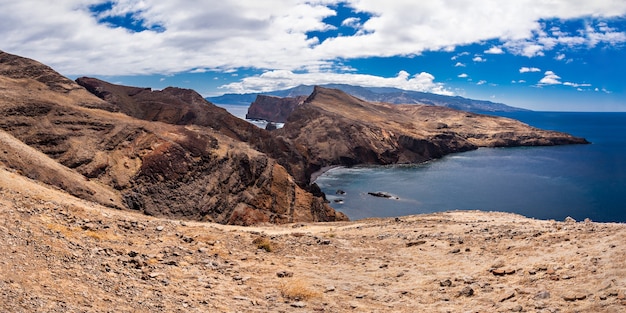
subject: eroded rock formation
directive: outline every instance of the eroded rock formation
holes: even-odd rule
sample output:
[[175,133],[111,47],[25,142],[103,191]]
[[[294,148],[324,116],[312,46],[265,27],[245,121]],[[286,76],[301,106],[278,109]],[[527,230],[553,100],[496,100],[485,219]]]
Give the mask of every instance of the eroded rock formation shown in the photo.
[[394,105],[366,102],[338,90],[317,87],[304,105],[298,107],[290,116],[284,127],[276,131],[277,135],[289,138],[309,161],[308,175],[328,165],[416,163],[442,157],[447,154],[471,150],[481,147],[534,146],[588,143],[585,139],[558,132],[540,130],[518,121],[506,118],[475,114],[443,107],[419,105]]
[[288,117],[298,106],[302,105],[307,98],[307,96],[290,97],[281,98],[273,96],[262,95],[258,95],[255,101],[250,106],[246,115],[246,118],[251,119],[260,119],[272,122],[285,123]]
[[[160,99],[165,101],[158,111],[158,119],[172,118],[170,122],[190,116],[191,108],[182,114],[177,109],[169,110],[181,102],[201,107],[206,102],[194,93],[174,88],[161,92],[167,95],[142,106],[120,106],[125,99],[109,102],[99,99],[74,82],[63,77],[48,67],[35,61],[0,52],[0,138],[3,142],[0,160],[4,165],[45,183],[53,185],[79,197],[113,207],[135,209],[151,215],[183,217],[225,223],[249,225],[262,222],[329,221],[346,218],[325,204],[323,200],[302,189],[288,171],[274,159],[239,140],[234,139],[239,133],[229,131],[227,125],[217,130],[209,125],[174,125],[137,119],[116,111],[127,112],[131,109],[138,115],[150,116],[154,111],[145,109]],[[135,95],[147,91],[141,88],[124,89]],[[196,119],[209,119],[211,114],[197,114]],[[218,114],[229,115],[224,111],[216,110]],[[120,95],[111,92],[112,97]]]

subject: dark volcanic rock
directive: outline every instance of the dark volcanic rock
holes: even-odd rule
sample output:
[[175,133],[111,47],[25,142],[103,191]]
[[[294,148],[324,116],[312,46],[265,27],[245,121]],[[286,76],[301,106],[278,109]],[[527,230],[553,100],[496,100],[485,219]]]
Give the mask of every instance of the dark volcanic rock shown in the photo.
[[[1,163],[44,183],[51,184],[79,197],[106,205],[138,210],[151,215],[171,216],[246,225],[264,222],[329,221],[346,218],[341,213],[337,213],[321,199],[302,189],[284,167],[271,157],[252,148],[250,144],[237,140],[241,136],[256,136],[269,138],[267,144],[281,148],[266,131],[253,127],[239,130],[226,111],[212,106],[193,91],[171,88],[159,92],[129,87],[92,89],[105,99],[117,99],[112,104],[99,99],[80,86],[35,61],[0,53],[0,97],[0,141],[4,151],[0,156]],[[108,112],[115,110],[136,115],[147,120],[162,120],[176,125],[140,120],[123,114]],[[257,133],[246,133],[246,129],[257,129]],[[290,145],[282,144],[288,151]]]
[[305,173],[306,163],[305,157],[300,154],[290,142],[286,142],[283,138],[272,136],[269,131],[257,127],[228,113],[225,109],[216,106],[202,98],[203,97],[193,90],[169,87],[161,91],[153,91],[149,88],[141,88],[117,85],[93,78],[82,77],[77,79],[77,83],[101,98],[114,104],[123,113],[143,120],[156,121],[179,125],[198,125],[208,127],[236,140],[248,143],[255,149],[264,153],[276,160],[288,170],[302,188],[307,188],[309,180]]
[[308,96],[288,97],[283,98],[272,96],[258,95],[255,101],[250,106],[246,115],[246,118],[251,119],[260,119],[272,122],[277,122],[284,123],[288,117],[298,106],[302,105]]

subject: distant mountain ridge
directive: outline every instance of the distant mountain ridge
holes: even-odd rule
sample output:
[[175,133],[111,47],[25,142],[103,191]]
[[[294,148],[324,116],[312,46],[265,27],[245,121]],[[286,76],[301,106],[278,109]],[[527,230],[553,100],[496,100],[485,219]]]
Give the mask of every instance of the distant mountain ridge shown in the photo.
[[[371,102],[381,102],[393,104],[419,104],[432,105],[446,107],[473,112],[503,112],[528,111],[524,109],[484,100],[477,100],[456,96],[447,96],[430,93],[406,90],[390,87],[364,87],[345,84],[326,84],[320,86],[325,88],[336,89],[340,90],[363,100]],[[313,91],[315,86],[309,85],[300,85],[289,89],[273,91],[261,93],[231,94],[226,94],[221,96],[205,98],[211,102],[217,104],[244,105],[249,105],[256,100],[257,95],[265,95],[281,97],[286,97],[309,96]]]

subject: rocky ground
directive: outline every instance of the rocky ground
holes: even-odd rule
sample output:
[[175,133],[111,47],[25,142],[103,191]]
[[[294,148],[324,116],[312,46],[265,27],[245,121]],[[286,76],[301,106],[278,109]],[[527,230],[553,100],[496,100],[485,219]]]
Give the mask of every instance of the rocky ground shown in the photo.
[[299,224],[246,227],[163,219],[107,208],[71,196],[4,169],[0,169],[0,312],[417,312],[622,312],[626,310],[626,225],[585,221],[542,221],[511,214],[487,212],[454,212],[348,222]]

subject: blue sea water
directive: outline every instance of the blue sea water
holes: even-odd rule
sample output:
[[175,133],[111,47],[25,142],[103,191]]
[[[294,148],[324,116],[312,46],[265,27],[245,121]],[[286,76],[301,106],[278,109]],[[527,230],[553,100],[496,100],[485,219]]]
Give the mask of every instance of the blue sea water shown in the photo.
[[[579,220],[589,218],[594,221],[626,222],[626,113],[515,112],[499,114],[517,119],[536,127],[567,132],[591,141],[591,145],[574,145],[549,147],[483,148],[473,151],[449,155],[444,158],[416,165],[372,167],[335,168],[320,176],[316,181],[335,209],[345,213],[352,219],[372,217],[385,217],[453,210],[457,209],[512,212],[533,218],[563,220],[567,215]],[[398,199],[376,198],[366,193],[377,191],[385,192],[395,195]],[[338,189],[345,191],[344,195],[335,194]]]

